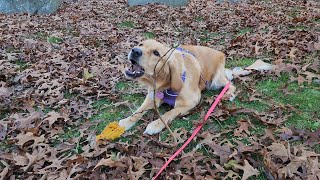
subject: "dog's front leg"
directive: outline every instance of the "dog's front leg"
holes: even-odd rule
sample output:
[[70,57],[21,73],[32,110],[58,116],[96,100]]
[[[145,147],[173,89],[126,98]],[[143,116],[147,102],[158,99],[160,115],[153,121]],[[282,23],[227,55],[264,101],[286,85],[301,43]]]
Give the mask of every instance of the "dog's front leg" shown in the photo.
[[[173,109],[169,111],[162,116],[162,119],[164,122],[168,124],[170,122],[175,118],[180,115],[184,115],[185,114],[190,110],[196,106],[183,106],[181,107],[176,107]],[[165,128],[165,126],[161,120],[161,119],[157,119],[149,124],[148,125],[144,133],[148,134],[150,135],[159,133],[161,130]]]
[[[119,126],[125,127],[126,130],[130,129],[137,121],[141,119],[144,114],[145,114],[147,110],[155,108],[154,107],[154,99],[153,90],[149,90],[147,95],[144,101],[140,107],[130,116],[126,118],[119,121]],[[159,108],[161,101],[161,100],[156,98],[156,104]]]

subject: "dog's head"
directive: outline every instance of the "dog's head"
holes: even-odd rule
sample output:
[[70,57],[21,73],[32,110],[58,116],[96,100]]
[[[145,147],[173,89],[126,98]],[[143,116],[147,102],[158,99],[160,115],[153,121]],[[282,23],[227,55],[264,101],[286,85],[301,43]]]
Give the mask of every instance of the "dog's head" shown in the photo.
[[132,79],[150,79],[151,76],[155,75],[159,78],[163,78],[161,80],[163,84],[168,83],[163,81],[171,81],[171,85],[170,87],[176,91],[180,91],[183,83],[181,79],[182,69],[181,61],[176,61],[180,57],[181,59],[181,53],[177,58],[177,54],[169,52],[170,48],[159,42],[155,40],[145,40],[138,45],[131,49],[128,55],[128,59],[131,63],[131,67],[127,68],[125,72],[126,77]]
[[155,40],[145,40],[138,45],[131,49],[128,55],[128,59],[131,63],[131,68],[130,66],[127,70],[126,68],[125,74],[128,78],[135,79],[142,77],[145,75],[148,75],[153,76],[155,67],[161,67],[166,59],[165,57],[161,58],[161,57],[165,55],[169,49],[169,48]]

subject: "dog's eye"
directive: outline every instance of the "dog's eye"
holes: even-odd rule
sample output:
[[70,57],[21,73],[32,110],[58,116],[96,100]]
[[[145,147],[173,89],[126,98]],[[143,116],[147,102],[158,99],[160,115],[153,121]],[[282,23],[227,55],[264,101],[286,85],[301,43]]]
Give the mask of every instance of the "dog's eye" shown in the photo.
[[160,56],[159,52],[155,50],[154,52],[153,50],[153,54],[156,56],[159,56],[160,58]]
[[141,43],[137,46],[143,46],[143,44]]

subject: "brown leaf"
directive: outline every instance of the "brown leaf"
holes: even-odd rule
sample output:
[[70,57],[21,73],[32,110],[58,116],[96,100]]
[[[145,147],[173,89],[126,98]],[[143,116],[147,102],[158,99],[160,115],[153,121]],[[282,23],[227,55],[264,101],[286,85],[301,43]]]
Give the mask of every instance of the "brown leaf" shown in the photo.
[[4,87],[0,87],[0,97],[6,98],[10,97],[12,93],[9,88]]
[[244,120],[240,120],[236,123],[240,124],[240,127],[238,128],[234,131],[234,136],[241,136],[245,135],[241,133],[245,132],[248,135],[250,135],[249,127],[253,127],[253,126],[250,121]]
[[274,142],[276,142],[276,140],[273,134],[273,130],[269,128],[267,129],[265,129],[265,135],[260,139],[264,139],[268,137],[269,138]]
[[320,50],[320,41],[319,43],[315,42],[313,45],[315,50],[317,51]]
[[[68,175],[67,179],[71,179],[71,176],[76,173],[79,172],[83,171],[83,168],[79,167],[80,164],[75,164],[72,168]],[[78,179],[80,177],[74,177],[74,179]]]
[[305,143],[310,146],[313,146],[318,144],[319,146],[320,142],[320,128],[318,129],[316,130],[318,131],[312,132],[308,131],[306,134],[308,137],[307,141]]
[[265,63],[265,62],[261,60],[258,60],[251,65],[245,68],[245,69],[256,70],[260,71],[265,70],[272,70],[276,68],[276,66],[268,63]]
[[247,160],[244,160],[244,164],[243,166],[236,164],[234,166],[235,168],[243,170],[242,180],[245,180],[252,176],[258,176],[260,173],[257,169],[252,167]]
[[27,159],[28,157],[28,162],[27,166],[26,166],[22,168],[25,172],[26,171],[35,163],[44,157],[44,153],[46,149],[47,148],[43,148],[39,146],[38,145],[38,149],[33,151],[32,154],[26,153]]
[[307,79],[309,86],[312,82],[312,79],[315,78],[320,79],[320,75],[318,75],[314,73],[307,71],[302,73],[302,74],[307,75],[306,79]]
[[271,143],[273,144],[267,147],[270,151],[271,150],[270,154],[278,157],[283,161],[281,162],[286,162],[289,158],[291,154],[290,153],[283,144],[279,143]]
[[16,160],[15,165],[21,166],[25,166],[28,165],[29,160],[26,156],[22,156],[15,154],[13,157],[13,158],[15,162]]
[[127,167],[127,165],[126,165],[122,162],[120,161],[122,160],[114,160],[112,159],[114,158],[110,157],[106,159],[104,159],[104,158],[100,160],[94,168],[95,169],[100,166],[115,167]]
[[6,138],[7,132],[7,124],[2,122],[0,122],[0,141],[4,140]]
[[[68,173],[66,169],[62,169],[59,174],[58,174],[54,177],[50,178],[53,179],[60,180],[64,180],[68,179]],[[50,179],[49,176],[48,179]]]
[[24,143],[30,142],[28,141],[33,141],[33,146],[35,146],[42,142],[46,141],[45,140],[44,134],[39,137],[35,136],[30,132],[25,133],[27,134],[17,134],[19,135],[15,138],[19,141],[16,144],[22,147],[26,144]]
[[64,120],[62,121],[66,122],[70,119],[67,117],[65,117],[60,114],[60,113],[54,111],[50,111],[52,112],[49,112],[46,116],[43,121],[44,122],[48,121],[50,127],[52,127],[52,126],[55,122],[59,120]]
[[7,167],[6,165],[4,169],[2,169],[2,172],[0,174],[0,179],[4,179],[8,176],[6,176],[9,171],[9,164]]
[[143,168],[144,166],[148,164],[148,162],[145,158],[141,157],[139,157],[131,156],[131,158],[134,162],[133,167],[134,165],[134,168],[138,170]]
[[299,75],[298,76],[297,78],[296,78],[292,76],[290,76],[290,81],[292,82],[297,81],[298,83],[298,85],[300,85],[304,83],[305,82],[305,78],[303,76]]
[[320,69],[320,62],[319,58],[316,58],[310,67],[310,69],[311,69],[318,73]]
[[201,137],[205,139],[201,140],[199,144],[206,144],[208,145],[214,142],[214,140],[221,136],[221,134],[220,133],[214,134],[213,134],[208,131],[205,131],[199,135]]
[[40,119],[40,115],[42,115],[38,112],[33,112],[27,117],[22,117],[21,114],[14,114],[11,116],[10,116],[13,120],[14,118],[15,125],[20,129],[25,129],[33,127],[31,126],[36,120]]
[[214,143],[208,144],[212,149],[214,151],[213,153],[218,156],[219,156],[220,160],[220,165],[222,165],[226,163],[228,161],[229,157],[232,153],[231,148],[226,145],[220,145],[213,142]]
[[293,47],[293,49],[292,47],[288,56],[292,59],[293,59],[297,56],[295,54],[298,49]]
[[254,146],[246,145],[240,141],[236,140],[233,140],[238,144],[237,148],[239,153],[250,152],[255,152],[260,149],[262,148],[259,147],[259,143],[252,141],[251,142],[253,145]]

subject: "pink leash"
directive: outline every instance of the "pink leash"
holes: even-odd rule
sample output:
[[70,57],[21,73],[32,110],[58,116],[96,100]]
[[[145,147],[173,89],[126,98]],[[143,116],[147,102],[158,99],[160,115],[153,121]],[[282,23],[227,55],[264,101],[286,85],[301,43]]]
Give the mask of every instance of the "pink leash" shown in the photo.
[[208,111],[205,117],[203,123],[200,124],[194,131],[189,139],[174,153],[162,167],[155,177],[154,176],[153,180],[157,180],[156,179],[161,173],[169,164],[183,149],[187,146],[200,130],[207,120],[212,112],[215,108],[218,103],[222,97],[226,92],[228,89],[230,85],[230,82],[228,82],[226,86],[223,89],[214,102]]

